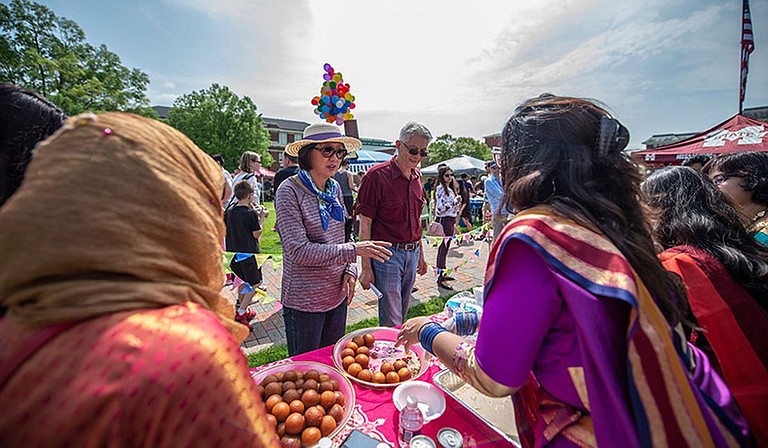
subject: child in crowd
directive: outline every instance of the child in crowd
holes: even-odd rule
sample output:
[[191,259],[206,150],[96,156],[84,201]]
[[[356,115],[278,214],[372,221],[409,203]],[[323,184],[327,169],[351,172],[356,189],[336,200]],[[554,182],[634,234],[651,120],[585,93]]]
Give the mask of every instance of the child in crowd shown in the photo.
[[[254,187],[245,179],[235,184],[233,189],[237,204],[225,213],[226,233],[226,251],[253,254],[260,253],[259,239],[261,235],[261,227],[258,213],[251,204],[254,196]],[[230,266],[235,275],[248,284],[241,284],[238,289],[238,299],[236,305],[238,310],[234,319],[252,329],[249,321],[254,318],[256,313],[248,308],[255,294],[255,288],[259,287],[262,282],[262,272],[253,256],[240,261],[233,260]]]

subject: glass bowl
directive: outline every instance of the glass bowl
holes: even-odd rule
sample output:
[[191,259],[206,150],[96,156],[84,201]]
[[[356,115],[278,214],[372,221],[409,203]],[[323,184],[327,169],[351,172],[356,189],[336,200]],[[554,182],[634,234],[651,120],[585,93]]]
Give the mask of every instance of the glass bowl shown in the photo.
[[[386,327],[372,327],[358,330],[345,335],[334,345],[332,357],[335,366],[351,380],[365,387],[379,389],[395,388],[404,382],[413,380],[422,376],[429,366],[429,354],[418,344],[410,347],[409,353],[405,353],[403,347],[394,348],[399,330],[394,328]],[[411,371],[411,378],[394,383],[379,383],[361,380],[344,369],[341,353],[346,347],[347,343],[359,336],[361,337],[368,333],[372,334],[375,339],[373,346],[369,348],[370,352],[369,359],[370,364],[367,369],[373,372],[379,370],[380,365],[385,361],[392,362],[397,359],[409,356],[408,366]]]

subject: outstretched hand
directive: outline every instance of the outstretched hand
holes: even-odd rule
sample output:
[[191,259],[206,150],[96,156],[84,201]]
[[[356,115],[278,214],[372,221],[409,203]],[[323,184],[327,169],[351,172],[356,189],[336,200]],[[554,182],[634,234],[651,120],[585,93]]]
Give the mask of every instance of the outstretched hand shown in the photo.
[[367,240],[355,243],[356,255],[362,257],[369,258],[381,262],[385,262],[391,257],[392,253],[388,248],[392,245],[391,243],[382,241],[373,241]]
[[425,323],[431,322],[431,318],[424,316],[411,318],[403,324],[397,338],[396,346],[403,345],[406,351],[412,346],[419,343],[419,331]]

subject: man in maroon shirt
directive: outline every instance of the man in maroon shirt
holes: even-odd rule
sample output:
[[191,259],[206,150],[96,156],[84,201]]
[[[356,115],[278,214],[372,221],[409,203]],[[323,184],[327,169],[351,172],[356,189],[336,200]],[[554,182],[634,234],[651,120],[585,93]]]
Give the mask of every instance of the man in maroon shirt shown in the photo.
[[391,242],[392,257],[385,263],[363,257],[359,281],[364,289],[369,289],[373,283],[382,294],[378,304],[380,326],[393,326],[402,324],[408,309],[416,274],[423,275],[428,271],[421,245],[422,238],[421,213],[425,201],[421,181],[421,174],[417,167],[427,154],[427,148],[432,139],[430,131],[419,123],[409,122],[401,129],[399,138],[396,142],[397,154],[389,161],[381,163],[368,170],[359,187],[356,209],[360,217],[360,240],[377,240]]

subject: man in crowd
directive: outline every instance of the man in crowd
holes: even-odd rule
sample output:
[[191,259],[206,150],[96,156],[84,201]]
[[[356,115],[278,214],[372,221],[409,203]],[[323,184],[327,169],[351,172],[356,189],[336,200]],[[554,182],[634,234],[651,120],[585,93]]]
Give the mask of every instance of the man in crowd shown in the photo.
[[472,182],[470,182],[470,181],[467,174],[463,173],[460,177],[462,183],[464,183],[465,187],[470,194],[471,196],[475,194],[474,186]]
[[427,148],[433,138],[430,131],[419,123],[409,122],[401,130],[395,145],[397,152],[395,157],[370,169],[361,182],[356,209],[360,217],[360,240],[377,240],[391,242],[392,257],[384,263],[362,257],[362,267],[359,281],[364,289],[369,289],[373,283],[382,294],[378,304],[379,324],[383,326],[394,326],[402,324],[408,309],[416,274],[423,275],[428,271],[422,248],[422,228],[420,218],[424,202],[421,174],[417,167],[427,155]]
[[274,186],[273,197],[276,197],[276,193],[279,186],[284,180],[296,174],[299,170],[298,163],[298,158],[287,154],[283,152],[283,168],[279,169],[275,174],[274,181]]
[[486,179],[484,187],[486,201],[490,204],[493,227],[493,235],[495,239],[502,231],[506,223],[506,217],[507,213],[506,206],[502,203],[503,197],[503,186],[500,175],[500,168],[495,160],[491,160],[487,165],[490,171],[491,175]]
[[232,180],[233,180],[232,175],[228,172],[224,166],[225,162],[223,156],[219,154],[213,154],[211,157],[220,165],[225,183],[224,187],[224,191],[221,198],[222,205],[223,209],[226,205],[233,192],[232,189],[233,185]]
[[683,166],[686,166],[700,172],[707,163],[712,157],[705,155],[698,155],[685,159],[682,163]]
[[333,177],[340,185],[345,209],[347,213],[347,216],[345,220],[345,241],[347,242],[352,241],[353,225],[353,212],[354,198],[353,194],[357,191],[354,181],[354,176],[349,169],[350,164],[348,159],[344,159],[341,164],[339,169]]

